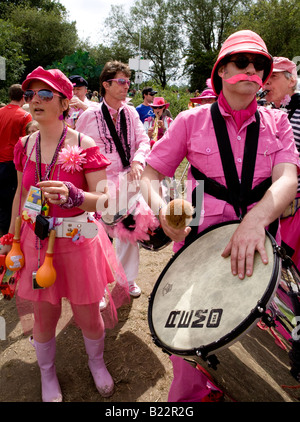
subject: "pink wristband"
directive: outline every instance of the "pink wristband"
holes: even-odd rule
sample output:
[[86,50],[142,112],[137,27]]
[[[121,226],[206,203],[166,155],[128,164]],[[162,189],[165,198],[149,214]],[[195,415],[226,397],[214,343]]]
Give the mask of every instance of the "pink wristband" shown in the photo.
[[80,189],[75,186],[70,182],[63,182],[67,187],[69,191],[69,193],[68,200],[64,203],[60,205],[59,206],[64,209],[68,209],[76,207],[79,207],[84,201],[84,190]]

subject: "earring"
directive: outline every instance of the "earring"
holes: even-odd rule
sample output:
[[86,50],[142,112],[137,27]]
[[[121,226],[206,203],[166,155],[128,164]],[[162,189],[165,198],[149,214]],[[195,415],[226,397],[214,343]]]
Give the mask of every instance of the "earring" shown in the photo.
[[62,113],[59,117],[60,122],[61,121],[64,120],[64,116]]

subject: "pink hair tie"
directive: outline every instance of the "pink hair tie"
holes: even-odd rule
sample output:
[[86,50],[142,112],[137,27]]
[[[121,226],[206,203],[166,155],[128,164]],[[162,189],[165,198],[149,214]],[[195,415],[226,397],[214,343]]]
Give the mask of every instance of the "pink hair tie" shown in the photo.
[[13,243],[14,234],[9,233],[4,235],[0,238],[0,243],[3,245],[12,245]]

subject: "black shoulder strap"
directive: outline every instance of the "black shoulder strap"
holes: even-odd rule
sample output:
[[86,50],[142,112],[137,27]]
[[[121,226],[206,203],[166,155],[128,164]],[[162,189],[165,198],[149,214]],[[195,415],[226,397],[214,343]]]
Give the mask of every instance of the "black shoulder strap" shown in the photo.
[[[125,152],[122,144],[120,139],[118,135],[114,124],[111,118],[111,116],[105,103],[103,101],[102,105],[102,109],[103,115],[115,144],[120,157],[124,168],[126,168],[130,165],[128,153],[128,147],[126,152]],[[126,144],[127,146],[127,128],[124,128],[124,133]],[[125,120],[124,117],[123,120]],[[126,125],[126,120],[125,123]]]
[[222,116],[220,112],[219,107],[217,101],[211,105],[211,114],[218,145],[222,163],[225,178],[228,190],[228,193],[231,198],[230,203],[233,204],[236,214],[239,218],[240,215],[239,202],[240,184],[235,164],[228,133],[225,121]]
[[239,218],[247,213],[247,201],[252,187],[257,150],[260,121],[258,110],[255,114],[256,121],[250,124],[247,129],[243,161],[241,183],[239,180],[235,164],[225,120],[221,114],[217,101],[211,105],[211,113],[221,158],[230,200],[229,201],[234,207],[236,214]]

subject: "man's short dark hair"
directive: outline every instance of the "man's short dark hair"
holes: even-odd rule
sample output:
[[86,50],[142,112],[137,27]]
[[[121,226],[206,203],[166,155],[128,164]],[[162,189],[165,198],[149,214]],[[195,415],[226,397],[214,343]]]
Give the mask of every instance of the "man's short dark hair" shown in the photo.
[[100,78],[100,94],[103,98],[105,95],[105,89],[103,86],[103,82],[107,81],[110,79],[114,79],[117,73],[120,72],[124,73],[129,79],[131,75],[131,71],[128,64],[123,63],[118,61],[111,61],[106,63],[101,73]]
[[23,97],[24,91],[22,90],[22,86],[19,84],[12,84],[14,85],[10,86],[9,91],[8,90],[9,97],[11,101],[21,101]]
[[150,94],[148,93],[153,93],[154,96],[157,92],[158,91],[154,91],[152,87],[145,87],[144,89],[143,87],[142,94],[142,98],[144,98],[144,96]]

